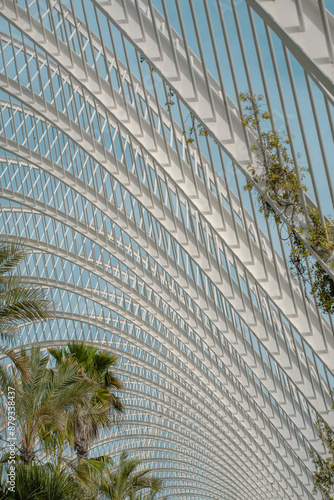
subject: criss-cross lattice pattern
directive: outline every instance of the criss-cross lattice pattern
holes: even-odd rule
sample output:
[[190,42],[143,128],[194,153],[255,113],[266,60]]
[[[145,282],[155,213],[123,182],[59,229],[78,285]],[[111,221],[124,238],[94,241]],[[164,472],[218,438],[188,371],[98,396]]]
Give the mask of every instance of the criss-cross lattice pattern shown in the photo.
[[285,233],[262,216],[253,193],[244,192],[254,135],[242,127],[239,92],[263,93],[270,116],[272,129],[286,131],[297,173],[304,166],[308,202],[317,206],[321,219],[333,212],[334,193],[330,160],[333,156],[333,11],[323,0],[61,0],[0,0],[1,27],[0,40],[0,229],[10,241],[18,238],[32,249],[21,270],[25,280],[48,289],[57,306],[56,320],[22,327],[19,344],[64,345],[70,340],[83,340],[101,348],[111,349],[119,358],[118,372],[126,387],[122,397],[127,410],[120,427],[102,431],[91,453],[118,456],[123,449],[134,452],[163,479],[170,499],[314,499],[310,448],[324,453],[315,430],[319,417],[331,425],[334,338],[332,317],[324,317],[291,272]]

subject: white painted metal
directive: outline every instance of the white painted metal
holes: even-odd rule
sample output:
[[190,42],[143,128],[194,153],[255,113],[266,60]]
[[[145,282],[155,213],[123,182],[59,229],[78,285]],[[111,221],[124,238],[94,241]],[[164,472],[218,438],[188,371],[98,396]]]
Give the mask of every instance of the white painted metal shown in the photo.
[[[247,36],[254,40],[258,66],[267,103],[273,118],[276,102],[269,81],[268,61],[262,58],[258,15],[263,21],[283,117],[290,139],[294,126],[288,115],[289,101],[285,80],[289,79],[310,174],[311,197],[322,217],[334,200],[329,159],[328,129],[332,133],[332,19],[321,2],[283,0],[291,27],[282,16],[282,3],[247,0],[216,3],[216,20],[212,15],[213,3],[175,0],[175,14],[169,11],[171,3],[142,0],[15,1],[1,0],[0,69],[0,148],[1,232],[11,238],[23,238],[33,251],[26,264],[26,280],[48,288],[59,304],[58,319],[51,324],[24,326],[21,342],[28,345],[38,342],[45,346],[64,344],[69,339],[86,339],[98,346],[111,348],[121,358],[120,373],[127,387],[127,426],[102,435],[93,452],[117,454],[121,448],[137,449],[146,462],[164,473],[171,498],[298,498],[313,499],[309,446],[322,452],[313,424],[319,416],[331,425],[331,387],[334,383],[332,359],[334,344],[331,318],[324,318],[300,290],[300,285],[291,275],[282,242],[277,247],[277,230],[259,219],[252,196],[248,203],[241,189],[249,159],[248,145],[255,138],[241,128],[239,93],[246,81],[249,89],[256,93],[253,63],[248,57]],[[303,68],[323,170],[330,187],[322,197],[313,165],[314,157],[294,83],[296,63]],[[219,20],[235,94],[233,100],[216,35]],[[285,79],[280,75],[273,32],[280,37],[286,62]],[[193,142],[189,143],[189,112],[191,125],[202,124],[209,135],[193,131]],[[236,62],[232,41],[240,46],[241,60]],[[325,46],[329,57],[319,61],[315,50],[322,51]],[[322,96],[326,114],[320,112],[318,91]],[[245,79],[239,75],[238,63],[244,68]],[[233,22],[236,30],[232,39],[229,24]],[[208,37],[203,39],[203,25],[207,26]],[[211,75],[214,60],[217,80]],[[193,31],[193,41],[189,42],[189,26]],[[187,4],[190,16],[183,16]],[[180,32],[175,31],[177,16]],[[310,32],[315,43],[309,44]]]

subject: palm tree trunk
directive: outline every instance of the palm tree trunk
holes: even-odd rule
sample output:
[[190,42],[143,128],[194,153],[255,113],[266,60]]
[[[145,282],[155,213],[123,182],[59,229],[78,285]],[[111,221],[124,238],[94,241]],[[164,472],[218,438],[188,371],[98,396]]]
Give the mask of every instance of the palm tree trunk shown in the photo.
[[20,457],[25,466],[28,466],[34,461],[35,457],[35,452],[33,449],[21,448],[20,451]]
[[78,438],[75,443],[75,447],[78,461],[83,460],[87,460],[88,458],[88,445],[87,441],[83,438]]
[[[77,453],[77,457],[78,461],[81,460],[88,460],[88,454],[90,439],[90,425],[86,421],[86,419],[81,417],[78,414],[74,421],[73,432],[74,430],[74,448]],[[78,408],[80,412],[80,407],[78,407]]]

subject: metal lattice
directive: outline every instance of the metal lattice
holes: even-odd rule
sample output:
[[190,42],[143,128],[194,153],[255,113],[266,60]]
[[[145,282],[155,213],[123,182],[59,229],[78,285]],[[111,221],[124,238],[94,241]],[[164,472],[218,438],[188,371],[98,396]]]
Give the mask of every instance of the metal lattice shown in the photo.
[[1,233],[24,242],[33,250],[21,270],[27,281],[48,288],[59,309],[55,321],[22,327],[21,344],[59,345],[77,339],[111,350],[120,357],[119,372],[125,387],[124,400],[127,410],[122,426],[102,433],[91,453],[118,455],[124,448],[135,452],[164,479],[170,499],[314,499],[310,448],[323,452],[314,426],[319,417],[332,424],[333,350],[333,318],[323,316],[290,272],[286,245],[280,232],[259,213],[253,194],[244,191],[253,136],[241,126],[239,93],[246,90],[264,94],[273,130],[286,130],[296,168],[306,162],[308,195],[322,218],[333,211],[334,193],[330,163],[333,152],[333,50],[334,18],[322,0],[181,0],[0,0],[1,27],[0,161]]

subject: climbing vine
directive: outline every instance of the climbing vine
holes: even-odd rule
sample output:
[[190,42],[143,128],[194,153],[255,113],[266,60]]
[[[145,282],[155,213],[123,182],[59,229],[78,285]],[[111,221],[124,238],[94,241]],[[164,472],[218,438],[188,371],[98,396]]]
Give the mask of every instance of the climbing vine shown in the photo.
[[[193,136],[196,130],[198,132],[199,136],[208,137],[209,133],[207,129],[201,124],[196,122],[195,116],[190,112],[186,121],[190,118],[192,124],[189,128],[184,125],[183,135],[184,134],[186,138],[185,141],[186,144],[192,144],[195,140]],[[175,103],[174,99],[175,95],[174,91],[169,87],[167,87],[166,98],[165,106],[168,112],[171,112],[172,107]],[[214,143],[217,144],[217,142],[214,138]]]
[[175,95],[171,88],[169,86],[167,94],[167,99],[165,105],[168,112],[172,111],[171,110],[171,108],[175,103],[173,99]]
[[192,124],[188,131],[186,140],[186,144],[189,144],[194,142],[194,138],[192,136],[195,132],[195,130],[197,130],[199,135],[204,137],[208,137],[209,134],[207,129],[202,125],[200,123],[196,123],[195,116],[191,115]]
[[334,282],[328,274],[323,269],[317,261],[312,268],[313,272],[313,282],[312,286],[311,291],[317,303],[325,312],[330,313],[334,313]]
[[308,229],[308,240],[310,241],[312,248],[316,251],[323,260],[327,261],[334,249],[334,236],[333,231],[334,227],[331,221],[326,220],[325,223],[326,229],[322,226],[319,213],[315,208],[308,207],[308,214],[310,219],[312,223]]
[[146,61],[148,65],[150,72],[152,73],[154,72],[154,68],[151,66],[150,66],[148,62],[142,54],[139,54],[139,59],[141,64]]
[[[239,98],[244,105],[244,114],[240,117],[243,127],[249,127],[256,132],[256,139],[250,150],[256,160],[247,166],[251,176],[244,188],[249,191],[255,191],[260,207],[266,218],[272,217],[279,226],[285,226],[290,240],[291,250],[289,259],[293,270],[300,276],[305,286],[306,281],[311,282],[311,291],[318,306],[326,313],[334,313],[334,282],[317,261],[309,269],[307,263],[310,253],[302,239],[307,240],[310,246],[325,263],[334,251],[334,225],[330,220],[325,220],[325,227],[322,226],[320,215],[316,208],[310,206],[306,207],[306,215],[302,202],[302,198],[307,189],[303,182],[303,173],[298,175],[288,149],[289,140],[271,129],[265,132],[265,123],[271,118],[268,111],[263,111],[262,106],[263,96],[246,93],[242,93]],[[298,224],[296,215],[303,213],[308,221],[308,227],[304,230]],[[278,209],[274,210],[269,202],[274,201]],[[283,221],[287,219],[290,221],[289,225]],[[262,194],[258,192],[258,187],[262,189]],[[283,213],[287,217],[282,217]]]
[[[256,131],[257,137],[256,143],[249,148],[255,156],[255,165],[249,164],[248,169],[253,179],[247,182],[245,189],[252,191],[256,185],[260,186],[270,200],[274,200],[283,211],[289,211],[292,218],[296,212],[303,211],[300,202],[300,193],[307,190],[306,186],[299,181],[295,170],[293,161],[290,157],[287,147],[289,143],[289,139],[283,139],[277,132],[270,130],[266,132],[262,130],[262,125],[263,121],[270,120],[270,114],[266,111],[261,110],[262,95],[256,96],[249,94],[240,94],[240,101],[247,103],[244,108],[245,113],[241,118],[243,127],[250,126]],[[277,223],[282,223],[280,215],[274,212],[264,196],[258,193],[258,200],[260,205],[260,209],[266,216],[273,215]]]
[[317,434],[325,448],[327,457],[323,459],[318,453],[311,449],[311,455],[315,468],[315,472],[313,476],[314,486],[313,492],[321,492],[324,498],[328,500],[334,500],[334,432],[327,424],[322,421],[318,420],[317,425]]

